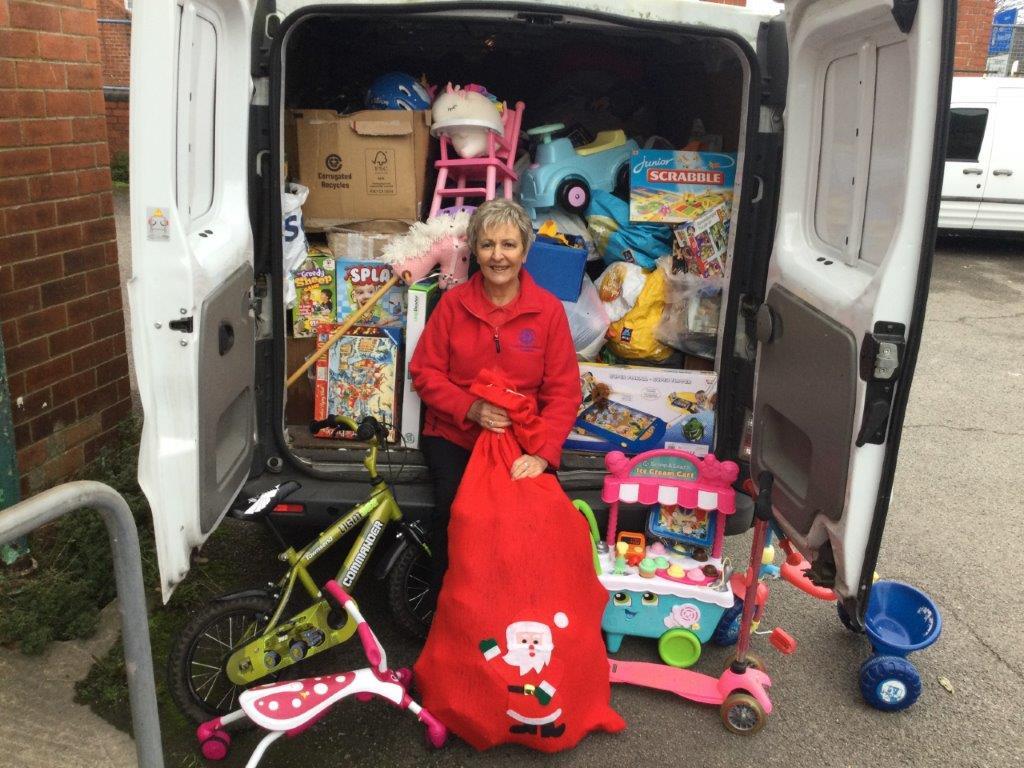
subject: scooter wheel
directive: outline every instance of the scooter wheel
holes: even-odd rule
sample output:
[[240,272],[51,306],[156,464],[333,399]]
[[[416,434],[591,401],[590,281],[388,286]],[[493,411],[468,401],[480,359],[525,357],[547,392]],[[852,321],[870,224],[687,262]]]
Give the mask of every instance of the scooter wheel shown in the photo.
[[229,753],[231,741],[230,735],[226,731],[220,730],[216,730],[201,742],[200,748],[204,758],[211,761],[219,761],[225,759]]
[[869,705],[881,711],[897,711],[905,709],[912,705],[920,695],[922,688],[921,678],[913,664],[904,658],[896,656],[876,655],[868,659],[861,667],[859,677],[862,696]]
[[[766,671],[766,666],[762,658],[758,655],[752,652],[748,651],[745,656],[746,661],[749,667],[762,672]],[[732,653],[728,658],[725,668],[729,668],[736,659],[736,654]]]
[[767,719],[767,715],[759,702],[752,696],[746,693],[737,692],[728,696],[721,706],[720,711],[721,718],[727,730],[733,733],[741,735],[753,735],[762,729]]

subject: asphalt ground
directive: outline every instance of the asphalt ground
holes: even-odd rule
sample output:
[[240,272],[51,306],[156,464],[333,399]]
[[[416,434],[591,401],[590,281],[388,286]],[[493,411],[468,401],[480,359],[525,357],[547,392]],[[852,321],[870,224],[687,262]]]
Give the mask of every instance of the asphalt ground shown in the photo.
[[[774,583],[764,628],[783,626],[800,644],[795,655],[781,656],[761,637],[754,642],[772,677],[773,712],[763,732],[750,738],[731,735],[720,725],[717,708],[695,704],[664,693],[626,687],[613,688],[613,704],[629,723],[622,735],[592,735],[570,752],[547,757],[509,746],[480,755],[457,741],[439,753],[425,751],[420,726],[412,717],[377,702],[344,702],[327,718],[300,738],[273,745],[261,764],[267,768],[316,764],[354,766],[520,766],[525,762],[559,766],[851,766],[1014,766],[1024,762],[1024,707],[1018,685],[1024,684],[1024,617],[1017,579],[1022,579],[1024,482],[1017,460],[1024,452],[1024,322],[1024,243],[957,239],[941,241],[934,266],[925,330],[905,424],[891,507],[879,564],[880,576],[912,582],[933,595],[943,616],[943,634],[935,645],[911,657],[925,685],[918,703],[904,713],[884,714],[864,705],[858,691],[858,667],[870,655],[867,640],[843,629],[831,604],[817,602],[782,583]],[[49,728],[32,728],[32,739],[18,738],[18,752],[0,750],[0,766],[57,765],[130,765],[102,749],[102,743],[124,738],[86,708],[47,697]],[[391,628],[379,586],[364,582],[357,593],[364,611],[396,666],[411,664],[419,649]],[[32,664],[0,664],[0,697],[8,724],[41,719],[40,706],[29,710],[16,693],[31,685]],[[308,672],[351,669],[364,664],[354,643],[347,643]],[[76,757],[51,734],[71,730],[99,743],[97,758]],[[166,743],[168,766],[204,764],[188,743]],[[618,657],[656,661],[655,642],[627,638]],[[226,766],[242,766],[258,739],[254,733],[237,736]],[[727,651],[708,646],[696,669],[715,674],[725,663]],[[749,536],[727,539],[727,554],[742,561],[747,555]]]

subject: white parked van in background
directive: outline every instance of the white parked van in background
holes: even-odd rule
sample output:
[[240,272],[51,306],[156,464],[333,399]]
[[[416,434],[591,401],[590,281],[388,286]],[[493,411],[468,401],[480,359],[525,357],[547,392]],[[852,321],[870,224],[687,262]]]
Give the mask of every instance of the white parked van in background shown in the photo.
[[[727,300],[719,340],[715,454],[741,463],[743,477],[773,482],[772,503],[778,526],[812,562],[816,579],[835,588],[854,617],[866,603],[888,509],[905,411],[924,318],[943,166],[955,23],[955,2],[903,0],[792,0],[782,15],[691,0],[601,0],[353,3],[340,0],[149,0],[134,4],[131,85],[132,341],[145,416],[138,478],[152,506],[164,598],[187,576],[191,559],[237,498],[294,477],[303,484],[293,500],[311,520],[332,518],[366,493],[360,450],[309,445],[308,426],[286,424],[281,192],[286,179],[288,109],[330,107],[340,92],[365,93],[365,78],[395,69],[485,84],[493,93],[526,102],[526,128],[531,105],[578,64],[616,59],[635,71],[649,131],[680,145],[698,115],[737,156],[737,185],[729,247]],[[431,502],[421,455],[409,449],[388,473],[404,511],[426,510]],[[569,494],[601,504],[602,456],[567,452],[558,476]],[[985,166],[983,180],[1005,182],[998,164]]]
[[1024,232],[1024,78],[983,77],[956,77],[953,81],[950,109],[950,120],[939,221],[939,228],[954,230]]

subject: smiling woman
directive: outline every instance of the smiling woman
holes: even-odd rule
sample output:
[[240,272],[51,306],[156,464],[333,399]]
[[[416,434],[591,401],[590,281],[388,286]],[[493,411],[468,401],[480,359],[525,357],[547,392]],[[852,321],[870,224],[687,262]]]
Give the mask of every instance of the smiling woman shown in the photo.
[[512,479],[530,478],[555,468],[581,398],[574,350],[565,313],[557,298],[537,285],[522,268],[534,236],[530,221],[522,207],[510,200],[496,199],[478,206],[469,223],[466,237],[481,269],[466,283],[448,291],[429,320],[409,365],[414,387],[427,407],[421,446],[431,473],[435,494],[431,549],[435,565],[434,594],[438,592],[447,564],[447,529],[451,506],[475,442],[482,429],[502,434],[511,423],[506,409],[470,394],[469,387],[483,369],[502,372],[521,394],[536,399],[540,416],[546,424],[546,439],[540,451],[518,457],[511,467]]

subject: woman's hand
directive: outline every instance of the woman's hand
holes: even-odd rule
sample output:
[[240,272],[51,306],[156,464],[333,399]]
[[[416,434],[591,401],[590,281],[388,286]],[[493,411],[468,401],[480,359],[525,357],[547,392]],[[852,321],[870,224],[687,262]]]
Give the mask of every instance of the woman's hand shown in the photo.
[[544,459],[538,456],[524,454],[516,459],[513,463],[511,469],[511,478],[514,480],[536,477],[543,473],[548,467],[548,462]]
[[486,430],[498,433],[503,433],[506,427],[510,426],[511,422],[505,409],[478,398],[470,407],[467,413],[467,419],[476,423]]

